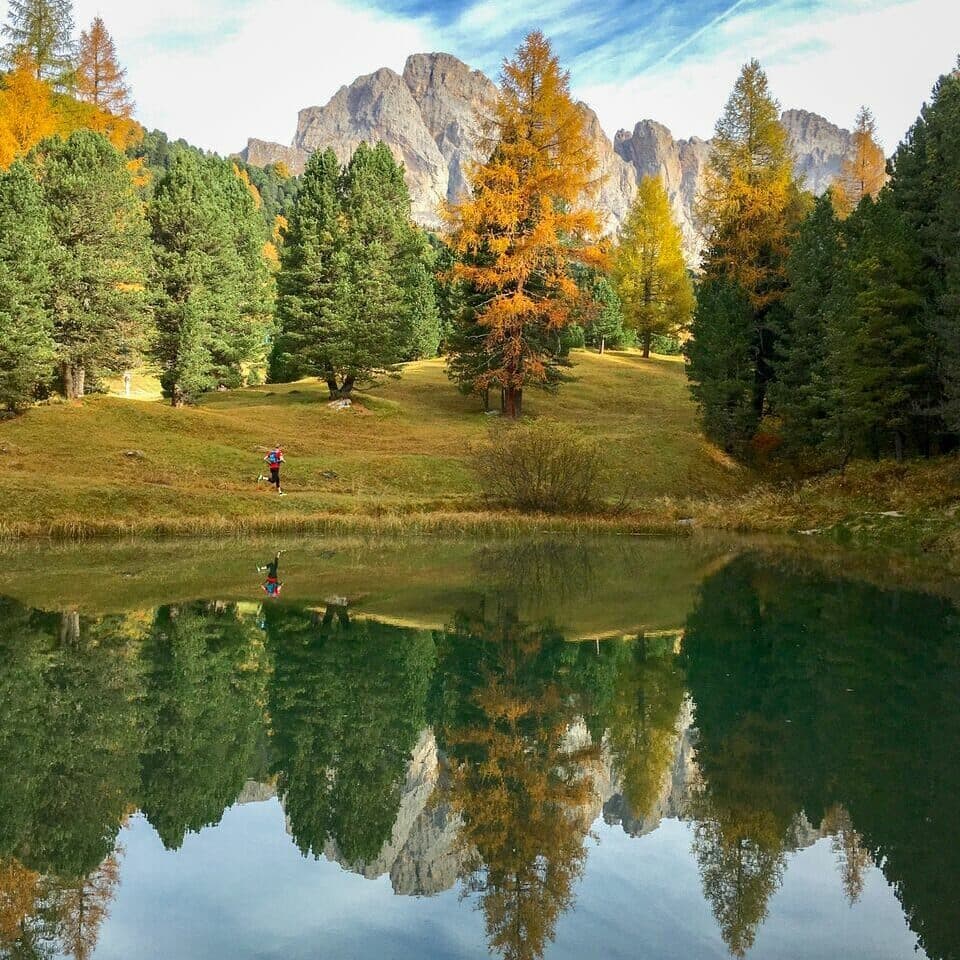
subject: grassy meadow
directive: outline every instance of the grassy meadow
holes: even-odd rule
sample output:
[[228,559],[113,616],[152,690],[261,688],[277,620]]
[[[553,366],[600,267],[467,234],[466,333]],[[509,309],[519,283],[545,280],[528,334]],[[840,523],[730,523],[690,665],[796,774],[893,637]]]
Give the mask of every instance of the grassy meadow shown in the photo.
[[[446,379],[442,360],[407,364],[400,379],[390,379],[358,397],[353,410],[332,411],[324,383],[311,381],[210,394],[197,407],[175,410],[160,400],[145,377],[134,382],[134,400],[121,398],[121,384],[113,384],[113,395],[92,397],[79,404],[49,404],[0,424],[0,495],[8,505],[2,524],[8,533],[143,531],[201,532],[223,530],[224,524],[264,529],[293,527],[326,517],[332,520],[418,514],[471,515],[485,509],[469,464],[469,449],[501,424],[482,413],[476,399],[462,396]],[[529,416],[550,415],[601,440],[614,472],[610,501],[625,495],[644,509],[665,496],[727,497],[747,490],[749,475],[701,437],[681,362],[673,357],[644,360],[634,352],[582,353],[575,354],[574,380],[552,397],[532,391],[525,405]],[[283,499],[256,481],[267,447],[281,441],[287,457]]]

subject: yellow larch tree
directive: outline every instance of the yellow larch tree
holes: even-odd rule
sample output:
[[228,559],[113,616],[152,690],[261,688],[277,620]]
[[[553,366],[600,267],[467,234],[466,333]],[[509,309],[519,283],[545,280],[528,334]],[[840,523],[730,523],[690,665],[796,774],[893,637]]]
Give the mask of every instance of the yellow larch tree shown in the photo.
[[20,56],[13,69],[4,76],[0,93],[0,169],[7,169],[16,158],[26,153],[39,141],[56,133],[60,125],[59,117],[54,105],[52,90],[46,82],[37,78],[35,65],[26,56]]
[[482,335],[488,362],[479,364],[473,387],[481,393],[495,384],[503,390],[505,415],[520,416],[524,385],[548,382],[558,333],[571,322],[571,310],[581,295],[570,268],[577,262],[598,264],[604,259],[595,241],[600,232],[600,217],[594,208],[597,160],[585,128],[584,116],[570,95],[569,79],[542,33],[532,32],[512,59],[504,63],[498,95],[483,119],[488,160],[471,171],[472,195],[446,211],[451,245],[457,257],[452,276],[475,294],[472,318]]
[[652,340],[655,335],[678,335],[690,322],[694,305],[693,288],[683,254],[682,235],[671,210],[668,196],[660,177],[647,176],[641,180],[635,200],[623,225],[613,259],[613,280],[621,302],[625,326],[636,330],[645,358],[649,358]]
[[759,62],[753,59],[744,66],[716,127],[704,187],[697,201],[697,216],[708,243],[703,264],[706,276],[735,282],[748,296],[754,309],[762,312],[785,294],[785,262],[792,236],[804,208],[800,185],[795,175],[787,132],[780,121],[780,106],[770,93],[767,77]]
[[876,142],[876,127],[874,118],[870,110],[865,106],[860,109],[853,134],[851,152],[842,162],[840,172],[831,192],[835,208],[841,217],[847,217],[867,195],[875,198],[887,181],[886,160],[882,147]]

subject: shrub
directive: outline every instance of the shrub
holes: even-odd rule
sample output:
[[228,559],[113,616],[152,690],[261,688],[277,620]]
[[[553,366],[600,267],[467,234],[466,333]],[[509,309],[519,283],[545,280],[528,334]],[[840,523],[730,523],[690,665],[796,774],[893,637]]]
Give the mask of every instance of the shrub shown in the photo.
[[508,425],[499,423],[487,442],[472,451],[473,464],[485,496],[500,503],[522,510],[555,513],[586,512],[601,505],[608,477],[600,444],[567,425],[552,420],[540,420]]

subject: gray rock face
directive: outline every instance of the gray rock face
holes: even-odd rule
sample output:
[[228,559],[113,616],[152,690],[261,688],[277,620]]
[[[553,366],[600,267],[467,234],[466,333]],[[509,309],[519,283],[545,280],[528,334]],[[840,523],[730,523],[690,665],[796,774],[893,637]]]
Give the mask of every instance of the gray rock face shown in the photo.
[[803,110],[792,109],[784,112],[781,119],[790,139],[796,161],[795,170],[804,177],[806,188],[819,195],[825,192],[838,176],[843,159],[851,153],[853,146],[851,132],[838,127],[816,114]]
[[413,217],[424,225],[437,226],[441,201],[447,197],[448,165],[424,122],[417,103],[403,79],[392,70],[384,68],[372,74],[359,78],[347,87],[342,87],[326,106],[306,108],[300,112],[294,146],[308,153],[332,147],[342,163],[346,163],[361,141],[372,144],[382,141],[389,147],[398,161],[404,164],[411,195]]
[[403,78],[420,112],[423,121],[447,165],[446,199],[453,201],[464,195],[469,189],[469,166],[484,159],[482,119],[489,114],[497,88],[482,72],[472,69],[450,54],[413,54],[406,61]]
[[264,167],[281,162],[285,163],[288,168],[293,175],[299,175],[304,171],[309,154],[298,148],[255,139],[249,139],[246,147],[238,154],[245,162],[258,167]]
[[[295,172],[301,171],[310,152],[331,147],[344,163],[361,141],[386,143],[405,166],[414,218],[425,227],[439,227],[441,203],[460,199],[467,190],[470,165],[483,159],[489,148],[483,141],[481,121],[495,92],[494,84],[483,74],[447,53],[434,53],[409,56],[402,76],[385,67],[340,89],[327,104],[301,110],[292,148],[251,139],[241,157],[258,166],[282,160]],[[677,140],[666,127],[652,120],[643,120],[631,131],[621,130],[611,143],[591,108],[581,103],[587,129],[599,162],[599,203],[608,232],[616,232],[632,202],[639,179],[646,175],[662,175],[683,235],[686,254],[692,265],[697,262],[704,242],[696,225],[695,210],[710,152],[710,142],[699,138]],[[794,150],[797,171],[805,176],[807,187],[819,195],[830,185],[851,147],[851,135],[818,115],[801,110],[786,110],[782,117]]]
[[676,141],[667,127],[650,119],[638,122],[632,133],[622,130],[618,132],[614,141],[617,154],[630,164],[636,173],[637,181],[646,176],[658,176],[662,178],[675,216],[683,234],[685,251],[691,262],[698,257],[702,244],[702,239],[695,220],[695,203],[701,187],[710,151],[709,142],[696,138]]

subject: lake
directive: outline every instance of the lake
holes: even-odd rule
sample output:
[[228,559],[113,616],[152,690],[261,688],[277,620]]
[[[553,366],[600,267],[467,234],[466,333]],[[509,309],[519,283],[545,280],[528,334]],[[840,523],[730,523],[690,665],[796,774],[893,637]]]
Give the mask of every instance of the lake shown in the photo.
[[0,956],[122,960],[306,960],[310,958],[702,958],[958,958],[960,946],[960,612],[950,584],[908,585],[881,563],[864,567],[842,554],[808,555],[791,546],[692,538],[498,541],[302,540],[275,542],[119,544],[6,551],[0,585]]

